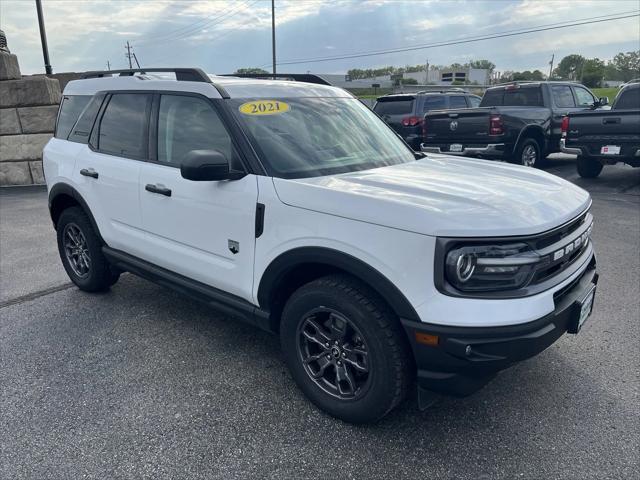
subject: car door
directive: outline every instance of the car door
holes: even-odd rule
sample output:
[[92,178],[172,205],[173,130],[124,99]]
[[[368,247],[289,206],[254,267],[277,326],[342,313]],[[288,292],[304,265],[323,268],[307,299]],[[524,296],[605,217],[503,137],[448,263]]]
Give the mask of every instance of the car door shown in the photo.
[[182,178],[180,171],[181,160],[192,150],[217,150],[225,155],[234,169],[244,169],[240,154],[217,108],[212,101],[198,95],[182,94],[164,94],[155,96],[153,111],[152,160],[141,166],[140,193],[143,228],[148,238],[149,247],[142,257],[154,264],[208,285],[251,301],[255,239],[255,219],[258,193],[256,175],[247,175],[238,180],[210,181],[192,181]]
[[[88,143],[77,157],[75,176],[75,181],[80,193],[87,202],[98,225],[103,238],[110,247],[136,255],[145,248],[144,234],[141,229],[141,219],[138,187],[140,168],[147,156],[148,148],[148,120],[150,112],[152,95],[143,93],[116,93],[109,95],[103,102]],[[80,120],[70,136],[87,135],[89,131],[79,131]]]

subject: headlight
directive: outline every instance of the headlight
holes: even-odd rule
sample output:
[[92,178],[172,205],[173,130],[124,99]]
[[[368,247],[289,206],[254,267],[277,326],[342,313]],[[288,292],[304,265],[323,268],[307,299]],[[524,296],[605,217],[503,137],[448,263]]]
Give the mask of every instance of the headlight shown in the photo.
[[524,242],[504,245],[491,245],[465,246],[453,249],[447,253],[445,263],[446,276],[449,283],[459,290],[469,292],[517,289],[523,286],[529,281],[535,266],[540,260],[539,256],[531,250]]

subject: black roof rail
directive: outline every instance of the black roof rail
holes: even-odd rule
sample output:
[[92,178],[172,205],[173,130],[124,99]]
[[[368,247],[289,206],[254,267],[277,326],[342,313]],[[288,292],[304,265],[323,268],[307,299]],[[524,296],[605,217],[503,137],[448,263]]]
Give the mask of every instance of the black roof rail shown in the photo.
[[138,69],[108,70],[106,71],[93,71],[85,72],[81,77],[82,79],[95,78],[99,78],[116,75],[121,76],[132,76],[136,73],[174,73],[177,81],[189,81],[213,83],[209,76],[199,68],[140,68]]
[[202,70],[198,68],[141,68],[137,69],[110,70],[104,71],[89,71],[81,75],[80,79],[101,78],[117,75],[121,77],[132,76],[136,73],[146,74],[147,73],[174,73],[176,77],[176,81],[187,81],[202,82],[212,84],[217,90],[223,98],[230,98],[228,92],[220,85],[214,83],[208,75]]
[[220,76],[260,79],[279,79],[292,80],[302,82],[331,86],[331,83],[318,75],[312,74],[290,74],[286,73],[282,74],[281,73],[275,74],[268,73],[260,74],[247,73],[245,74],[223,74]]

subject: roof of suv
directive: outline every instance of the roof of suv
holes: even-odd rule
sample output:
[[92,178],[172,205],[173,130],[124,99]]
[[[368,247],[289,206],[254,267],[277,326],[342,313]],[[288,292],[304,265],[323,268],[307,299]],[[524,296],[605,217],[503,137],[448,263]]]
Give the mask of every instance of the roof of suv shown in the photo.
[[100,91],[137,90],[172,91],[198,93],[211,98],[261,98],[274,97],[278,98],[291,97],[353,97],[350,93],[340,88],[312,83],[284,80],[233,77],[231,76],[208,75],[209,81],[193,81],[177,80],[172,76],[144,73],[134,75],[122,76],[99,76],[70,81],[64,89],[64,95],[92,95]]

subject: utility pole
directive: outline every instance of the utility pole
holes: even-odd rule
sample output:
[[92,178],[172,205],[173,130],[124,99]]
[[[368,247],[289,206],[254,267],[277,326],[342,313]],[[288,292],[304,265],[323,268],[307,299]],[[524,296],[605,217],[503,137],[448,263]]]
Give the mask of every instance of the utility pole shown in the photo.
[[134,51],[132,54],[136,64],[139,69],[141,68],[141,67],[139,63],[136,55]]
[[107,62],[107,69],[110,70],[111,70],[110,65],[110,63],[108,59]]
[[50,62],[48,48],[47,40],[42,9],[41,0],[36,0],[36,7],[40,34],[46,74],[48,75],[52,74],[52,68]]
[[555,54],[552,54],[552,57],[550,63],[550,67],[548,80],[551,80],[552,76],[553,69],[554,59]]
[[428,84],[429,82],[429,61],[430,60],[426,59],[425,70],[425,84]]
[[129,68],[130,69],[132,69],[132,60],[131,47],[129,43],[129,41],[127,41],[126,44],[125,49],[126,47],[127,53],[124,55],[128,58]]
[[271,0],[272,6],[272,72],[275,77],[276,74],[276,48],[275,25],[275,0]]

